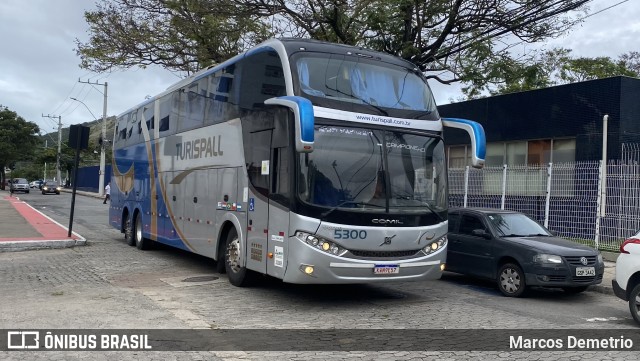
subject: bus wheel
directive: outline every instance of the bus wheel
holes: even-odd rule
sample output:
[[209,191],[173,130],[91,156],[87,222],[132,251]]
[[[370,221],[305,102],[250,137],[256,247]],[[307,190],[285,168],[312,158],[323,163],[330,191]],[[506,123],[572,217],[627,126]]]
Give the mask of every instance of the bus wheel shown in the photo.
[[145,250],[150,248],[150,241],[142,236],[142,223],[140,214],[138,213],[135,218],[134,228],[133,233],[135,237],[135,243],[136,247],[140,250]]
[[129,246],[133,246],[136,244],[134,236],[133,224],[129,216],[127,214],[125,224],[125,239],[127,243]]
[[246,268],[241,266],[240,261],[240,244],[236,229],[231,229],[227,236],[224,258],[219,261],[224,261],[226,273],[231,284],[238,287],[243,287],[249,285],[249,272]]

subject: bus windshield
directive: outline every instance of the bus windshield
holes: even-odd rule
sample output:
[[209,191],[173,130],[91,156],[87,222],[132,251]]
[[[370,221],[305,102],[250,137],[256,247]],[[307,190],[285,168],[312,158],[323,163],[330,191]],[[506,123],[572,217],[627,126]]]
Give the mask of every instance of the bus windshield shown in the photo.
[[335,54],[305,53],[295,60],[300,91],[300,95],[331,99],[340,101],[367,105],[380,108],[410,110],[429,113],[433,112],[436,108],[431,91],[426,83],[418,74],[411,69],[379,61],[375,61],[365,58]]
[[298,184],[298,196],[303,202],[332,209],[343,208],[347,210],[377,213],[403,213],[410,212],[423,213],[431,211],[438,214],[446,211],[447,205],[446,169],[443,143],[439,138],[400,132],[361,128],[317,125],[315,129],[316,147],[312,153],[300,154],[300,170]]

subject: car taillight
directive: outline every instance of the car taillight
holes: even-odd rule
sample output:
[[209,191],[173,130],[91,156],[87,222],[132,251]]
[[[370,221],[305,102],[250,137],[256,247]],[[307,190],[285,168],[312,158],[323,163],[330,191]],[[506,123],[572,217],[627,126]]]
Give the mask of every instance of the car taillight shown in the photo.
[[625,246],[629,245],[630,244],[636,244],[640,245],[640,239],[632,238],[628,239],[627,239],[621,244],[620,249],[620,253],[624,253],[629,254],[629,251],[625,250]]

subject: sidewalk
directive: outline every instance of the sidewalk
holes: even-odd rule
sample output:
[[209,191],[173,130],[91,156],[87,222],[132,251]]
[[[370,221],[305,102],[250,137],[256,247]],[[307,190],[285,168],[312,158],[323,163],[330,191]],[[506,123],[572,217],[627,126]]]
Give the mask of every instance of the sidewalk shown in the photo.
[[[20,195],[9,196],[9,192],[0,191],[0,252],[7,251],[16,251],[47,248],[59,248],[72,247],[86,244],[86,240],[74,232],[71,237],[67,237],[68,229],[30,206],[19,199]],[[605,268],[602,283],[592,286],[588,290],[608,294],[613,294],[612,281],[615,277],[615,261],[618,254],[610,252],[602,252],[605,262]],[[92,197],[102,199],[97,193],[77,191],[75,195]],[[62,189],[63,192],[71,193],[71,189]]]
[[86,244],[86,240],[80,235],[74,232],[68,237],[68,229],[21,200],[19,194],[10,195],[8,191],[0,191],[0,252],[53,248],[64,248],[78,246]]

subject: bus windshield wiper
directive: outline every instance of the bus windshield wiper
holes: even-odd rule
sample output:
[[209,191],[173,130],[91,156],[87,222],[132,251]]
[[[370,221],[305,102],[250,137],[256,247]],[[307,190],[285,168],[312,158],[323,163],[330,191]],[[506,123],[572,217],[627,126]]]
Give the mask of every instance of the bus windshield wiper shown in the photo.
[[355,205],[369,206],[381,208],[384,208],[384,206],[365,202],[355,201],[343,201],[334,207],[328,210],[321,214],[321,217],[324,218],[337,209],[344,205],[350,204]]

